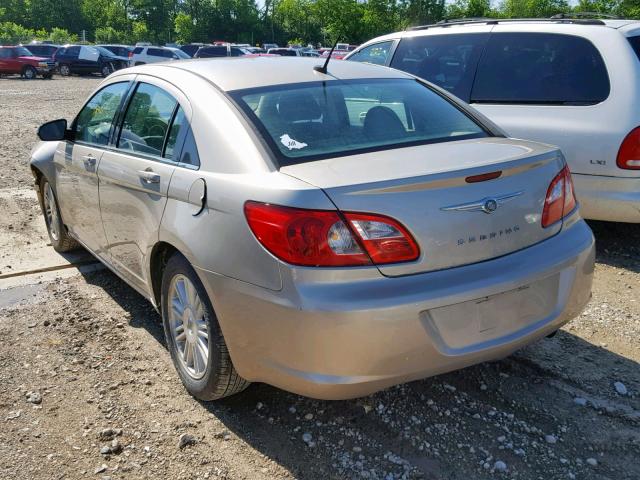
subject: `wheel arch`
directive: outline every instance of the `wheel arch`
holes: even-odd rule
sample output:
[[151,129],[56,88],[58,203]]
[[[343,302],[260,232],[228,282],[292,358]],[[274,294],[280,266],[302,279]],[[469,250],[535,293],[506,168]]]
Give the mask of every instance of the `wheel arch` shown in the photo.
[[185,256],[180,250],[171,243],[160,240],[152,248],[149,260],[149,271],[150,275],[151,291],[156,308],[160,310],[161,308],[162,280],[163,272],[170,257],[177,253]]

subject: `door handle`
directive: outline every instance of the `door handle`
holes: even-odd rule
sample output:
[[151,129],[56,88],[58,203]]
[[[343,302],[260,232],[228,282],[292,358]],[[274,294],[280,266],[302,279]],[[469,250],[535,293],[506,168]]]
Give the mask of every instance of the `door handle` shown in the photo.
[[149,184],[155,184],[160,183],[161,177],[160,175],[152,171],[148,171],[144,170],[145,171],[138,171],[138,175],[140,179]]
[[90,154],[87,155],[82,157],[85,167],[94,167],[96,164],[96,158]]

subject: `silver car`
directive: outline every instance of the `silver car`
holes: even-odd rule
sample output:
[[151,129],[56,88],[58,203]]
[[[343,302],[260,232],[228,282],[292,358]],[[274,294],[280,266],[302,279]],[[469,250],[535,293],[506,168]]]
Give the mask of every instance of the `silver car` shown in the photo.
[[60,252],[83,246],[161,311],[170,355],[187,390],[199,399],[217,399],[243,390],[250,381],[264,382],[307,396],[332,400],[362,396],[386,387],[500,357],[552,333],[577,314],[589,300],[594,266],[594,238],[579,213],[566,161],[556,147],[506,138],[495,125],[444,91],[403,72],[354,62],[330,62],[327,72],[313,59],[259,57],[190,61],[136,67],[114,73],[100,85],[69,127],[62,119],[41,126],[31,162],[52,244]]

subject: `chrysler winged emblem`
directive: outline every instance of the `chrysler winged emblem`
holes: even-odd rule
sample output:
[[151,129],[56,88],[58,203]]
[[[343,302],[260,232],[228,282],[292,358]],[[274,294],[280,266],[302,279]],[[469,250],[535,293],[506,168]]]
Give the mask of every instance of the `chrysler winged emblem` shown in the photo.
[[473,202],[443,207],[440,209],[443,211],[481,211],[487,214],[490,214],[497,210],[499,206],[500,206],[523,194],[523,191],[519,191],[503,195],[488,197]]

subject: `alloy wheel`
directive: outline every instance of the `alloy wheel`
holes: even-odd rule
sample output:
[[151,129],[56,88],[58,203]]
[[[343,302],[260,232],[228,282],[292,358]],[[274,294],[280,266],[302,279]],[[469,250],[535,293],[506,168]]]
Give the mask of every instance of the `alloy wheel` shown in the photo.
[[58,210],[54,193],[49,183],[47,183],[45,188],[43,201],[47,225],[52,238],[56,241],[60,239],[59,225]]
[[209,354],[209,333],[204,311],[204,307],[194,285],[186,276],[178,274],[172,278],[168,292],[168,314],[171,334],[178,359],[190,377],[197,380],[203,377],[207,369]]

